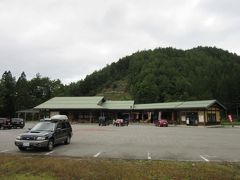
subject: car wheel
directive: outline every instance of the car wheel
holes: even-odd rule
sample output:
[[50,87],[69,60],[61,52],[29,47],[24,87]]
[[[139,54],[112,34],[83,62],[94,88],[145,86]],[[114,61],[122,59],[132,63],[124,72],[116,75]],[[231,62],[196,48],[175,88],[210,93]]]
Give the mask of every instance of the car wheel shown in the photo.
[[70,144],[71,140],[71,138],[72,137],[68,136],[64,143],[66,144]]
[[20,151],[25,151],[26,149],[26,147],[19,147],[21,146],[18,147]]
[[53,140],[49,140],[47,147],[48,152],[49,151],[52,151],[54,147],[54,145]]

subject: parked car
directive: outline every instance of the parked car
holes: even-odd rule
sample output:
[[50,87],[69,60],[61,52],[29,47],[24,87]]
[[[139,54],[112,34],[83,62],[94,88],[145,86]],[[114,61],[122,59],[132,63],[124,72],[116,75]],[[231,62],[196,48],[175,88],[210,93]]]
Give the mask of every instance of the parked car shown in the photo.
[[109,120],[104,116],[100,116],[99,119],[98,124],[99,122],[99,126],[106,126],[110,124]]
[[23,128],[25,126],[25,122],[24,119],[20,118],[12,118],[11,121],[12,127],[15,128],[20,127],[18,128]]
[[56,115],[52,117],[47,119],[43,119],[27,132],[23,133],[16,137],[15,144],[19,149],[20,150],[25,150],[29,148],[45,148],[49,151],[53,150],[54,146],[54,145],[59,144],[63,142],[66,144],[69,144],[71,140],[72,134],[72,128],[68,120],[67,116],[63,115]]
[[0,118],[0,130],[1,128],[5,129],[6,128],[11,129],[12,127],[11,120],[8,118]]
[[162,127],[168,127],[168,121],[164,119],[160,119],[162,120],[158,120],[155,122],[155,126]]

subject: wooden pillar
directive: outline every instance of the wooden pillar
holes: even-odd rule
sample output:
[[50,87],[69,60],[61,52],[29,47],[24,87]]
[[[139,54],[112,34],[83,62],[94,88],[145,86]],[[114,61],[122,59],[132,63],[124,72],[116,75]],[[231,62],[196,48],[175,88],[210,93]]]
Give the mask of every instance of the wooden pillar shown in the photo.
[[206,120],[205,109],[204,112],[204,126],[206,126]]
[[26,113],[25,111],[24,116],[25,120],[28,120],[26,119],[27,115],[26,117]]
[[237,104],[236,107],[237,119],[239,116],[239,104]]
[[180,124],[180,115],[178,110],[176,113],[176,123],[179,124]]
[[90,112],[89,114],[90,118],[89,116],[90,122],[91,124],[92,122],[92,112]]
[[217,113],[216,107],[214,107],[214,108],[215,113],[214,111],[215,115],[216,124],[218,124]]
[[81,116],[81,112],[79,111],[78,113],[77,122],[80,122]]

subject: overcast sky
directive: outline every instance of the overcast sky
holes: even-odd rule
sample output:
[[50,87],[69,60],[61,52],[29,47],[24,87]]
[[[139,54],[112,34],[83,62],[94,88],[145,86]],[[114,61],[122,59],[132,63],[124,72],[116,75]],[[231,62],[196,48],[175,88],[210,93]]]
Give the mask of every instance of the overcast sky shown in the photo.
[[26,74],[28,79],[34,78],[37,73],[55,79],[59,79],[64,83],[68,83],[82,79],[88,74],[122,58],[139,50],[152,49],[159,47],[172,47],[180,49],[189,49],[200,45],[205,46],[215,46],[229,51],[235,53],[240,54],[240,0],[125,0],[25,0],[0,0],[0,70],[1,76],[5,70],[10,70],[17,79],[23,70]]

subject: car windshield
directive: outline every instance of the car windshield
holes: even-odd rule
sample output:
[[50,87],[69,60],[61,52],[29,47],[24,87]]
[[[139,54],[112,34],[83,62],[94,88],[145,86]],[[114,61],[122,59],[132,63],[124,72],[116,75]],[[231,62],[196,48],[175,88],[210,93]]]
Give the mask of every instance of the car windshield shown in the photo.
[[31,130],[32,131],[54,131],[55,125],[55,123],[49,122],[40,122],[34,126]]

